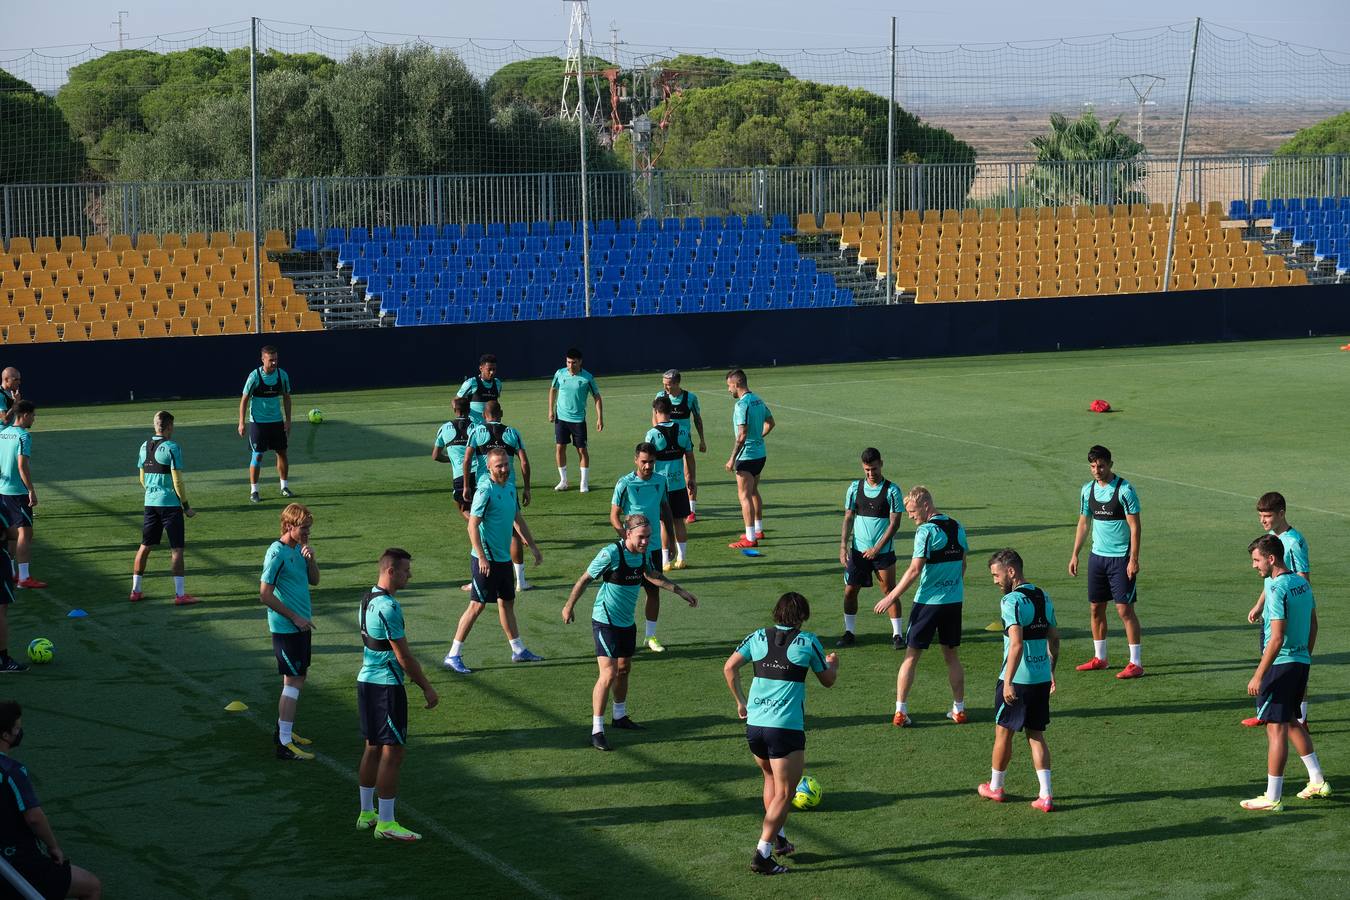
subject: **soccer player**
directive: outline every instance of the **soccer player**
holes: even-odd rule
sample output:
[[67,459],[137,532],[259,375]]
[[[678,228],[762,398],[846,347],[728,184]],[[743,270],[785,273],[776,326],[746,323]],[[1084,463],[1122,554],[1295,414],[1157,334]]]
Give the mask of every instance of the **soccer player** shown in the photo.
[[[668,498],[674,525],[674,534],[663,533],[661,540],[663,570],[682,569],[687,566],[687,521],[692,512],[691,496],[696,492],[696,462],[688,432],[681,430],[677,422],[672,419],[672,405],[667,397],[659,396],[652,402],[654,423],[643,439],[656,448],[655,471],[667,478]],[[671,547],[675,548],[675,560],[671,559]]]
[[[624,517],[634,514],[642,514],[650,522],[660,522],[665,534],[675,534],[674,519],[668,497],[669,489],[667,479],[655,471],[656,447],[645,441],[635,446],[634,471],[623,476],[616,482],[610,510],[610,522],[621,541],[625,534]],[[645,645],[654,652],[664,652],[664,647],[655,635],[659,614],[659,590],[648,581],[644,586],[646,596],[645,611]],[[653,570],[662,570],[662,547],[650,551]]]
[[[1285,548],[1284,567],[1310,581],[1310,566],[1308,546],[1302,534],[1289,525],[1286,516],[1286,501],[1282,494],[1269,491],[1258,499],[1257,508],[1260,524],[1265,531],[1278,537]],[[1253,624],[1262,619],[1265,596],[1263,590],[1254,607],[1249,611],[1247,621]],[[1307,722],[1307,703],[1306,698],[1300,704],[1299,722],[1306,728]],[[1243,726],[1252,727],[1264,724],[1258,716],[1253,716],[1242,721]]]
[[248,424],[248,438],[252,454],[249,467],[250,485],[250,502],[260,503],[258,483],[263,455],[269,450],[275,452],[281,497],[289,498],[294,496],[288,485],[288,437],[291,429],[292,413],[291,383],[288,374],[278,365],[278,350],[269,344],[261,349],[261,366],[252,371],[246,380],[240,402],[237,429],[240,436],[244,436],[246,415]]
[[918,583],[909,621],[906,654],[897,676],[897,702],[892,724],[902,727],[911,724],[907,704],[919,659],[935,635],[939,641],[947,668],[954,703],[945,716],[958,725],[967,722],[964,700],[964,670],[959,658],[964,593],[963,580],[967,564],[968,545],[965,532],[960,523],[936,510],[930,491],[924,486],[914,486],[905,498],[905,510],[916,526],[911,563],[895,588],[875,606],[875,613],[889,612],[894,623],[898,610],[900,598],[911,585]]
[[474,491],[474,472],[465,473],[464,461],[469,437],[473,424],[469,416],[469,399],[457,396],[451,403],[456,417],[440,426],[435,437],[431,458],[438,463],[450,463],[453,475],[453,499],[462,517],[467,521],[469,509]]
[[190,518],[196,516],[185,493],[181,447],[171,439],[174,429],[174,417],[167,409],[156,413],[153,420],[154,434],[140,446],[137,463],[144,492],[144,510],[142,540],[134,560],[130,602],[138,602],[145,598],[142,589],[143,577],[152,548],[159,545],[164,533],[168,534],[175,591],[174,606],[197,604],[198,598],[186,593],[184,560],[185,530],[184,517]]
[[30,571],[31,551],[34,522],[33,509],[39,504],[31,474],[30,462],[32,449],[30,431],[35,421],[36,407],[31,401],[18,400],[11,409],[11,425],[0,430],[0,498],[3,502],[8,523],[8,540],[11,558],[17,563],[17,587],[29,589],[47,588],[47,584],[32,577]]
[[589,492],[589,469],[590,463],[586,426],[586,399],[594,396],[596,412],[596,431],[603,431],[603,409],[601,396],[593,375],[582,368],[582,353],[577,347],[566,350],[565,367],[555,371],[548,395],[548,420],[554,424],[556,462],[560,479],[554,491],[566,491],[568,486],[566,447],[570,443],[576,448],[579,461],[579,491]]
[[[501,449],[507,454],[511,481],[515,487],[515,472],[509,465],[518,457],[523,488],[520,494],[520,505],[527,508],[531,500],[531,468],[519,430],[501,423],[502,411],[498,400],[488,400],[484,407],[484,420],[470,430],[460,474],[467,486],[470,480],[470,468],[472,463],[474,485],[481,484],[488,479],[487,453],[494,449]],[[510,558],[517,593],[529,590],[533,587],[525,578],[524,547],[518,534],[511,541]],[[469,493],[470,503],[473,495]]]
[[282,510],[280,521],[281,536],[269,546],[265,556],[260,581],[260,602],[268,608],[268,618],[274,652],[283,685],[279,701],[277,729],[274,734],[277,758],[283,760],[310,760],[315,756],[304,748],[313,742],[294,733],[294,722],[300,691],[304,684],[311,659],[311,638],[314,629],[310,588],[319,584],[320,572],[310,540],[313,516],[306,506],[292,502]]
[[738,493],[745,529],[744,537],[728,546],[734,549],[754,548],[763,536],[763,506],[759,488],[759,482],[766,458],[765,439],[775,426],[775,421],[769,409],[758,396],[749,390],[747,376],[742,369],[732,369],[726,377],[728,391],[736,401],[733,413],[734,447],[725,468],[735,473]]
[[[102,896],[100,880],[90,872],[72,864],[63,851],[41,806],[26,767],[11,756],[12,751],[20,747],[24,734],[21,705],[13,701],[0,702],[0,844],[4,858],[43,898],[86,898],[96,900]],[[4,896],[20,897],[19,893],[11,891]]]
[[374,838],[402,841],[420,841],[421,835],[401,826],[395,819],[395,804],[408,734],[408,708],[405,681],[410,678],[422,691],[426,709],[434,709],[440,700],[408,644],[403,613],[395,594],[411,580],[411,554],[401,548],[389,548],[380,556],[378,583],[363,599],[360,611],[360,633],[364,645],[362,665],[357,675],[357,705],[365,746],[358,773],[360,806],[356,827],[360,830],[374,828]]
[[543,659],[528,650],[520,637],[514,607],[516,589],[509,564],[513,535],[518,534],[528,545],[538,566],[543,557],[521,513],[507,450],[493,447],[487,454],[487,475],[478,481],[468,520],[468,533],[471,545],[471,574],[473,585],[468,606],[460,618],[452,645],[443,662],[444,667],[460,674],[472,674],[462,660],[462,648],[475,622],[488,604],[497,604],[499,620],[510,644],[512,662],[537,662]]
[[[840,665],[836,653],[825,654],[816,634],[800,630],[811,614],[808,602],[802,595],[790,591],[779,598],[773,610],[774,628],[762,628],[750,634],[724,664],[724,676],[736,702],[737,716],[747,722],[746,734],[750,750],[763,774],[763,801],[765,812],[760,838],[749,868],[757,874],[776,875],[790,871],[775,861],[772,854],[789,855],[796,850],[785,834],[785,824],[794,792],[804,770],[804,707],[807,671],[815,672],[820,683],[828,688],[836,682]],[[748,699],[741,689],[739,669],[747,663],[753,663],[754,674]]]
[[[671,416],[679,425],[682,433],[692,443],[691,424],[698,434],[698,452],[703,453],[707,450],[700,407],[697,395],[690,391],[684,391],[681,387],[681,374],[679,370],[672,368],[663,373],[662,382],[664,389],[655,396],[664,397],[670,401],[672,409]],[[690,497],[690,511],[686,519],[690,524],[696,521],[696,491],[691,484]],[[686,473],[687,480],[694,482],[694,473],[691,467]]]
[[481,424],[484,420],[485,407],[489,401],[499,399],[502,388],[502,381],[496,377],[497,360],[494,354],[484,354],[479,359],[479,374],[465,379],[458,391],[457,396],[468,398],[471,402],[469,416],[475,424]]
[[1259,718],[1265,723],[1268,742],[1268,779],[1265,794],[1240,802],[1243,809],[1276,812],[1283,810],[1282,795],[1288,742],[1293,744],[1307,770],[1309,783],[1297,796],[1301,799],[1329,798],[1331,792],[1305,726],[1299,720],[1299,706],[1304,697],[1318,630],[1316,606],[1309,582],[1287,568],[1284,562],[1286,547],[1277,535],[1265,534],[1251,542],[1249,549],[1253,567],[1264,580],[1262,656],[1247,686],[1248,695],[1257,698]]
[[0,374],[0,397],[4,404],[4,411],[0,418],[0,424],[6,425],[11,424],[11,412],[14,404],[21,399],[21,373],[15,367],[6,367]]
[[990,556],[989,567],[995,586],[1003,593],[1000,604],[1004,633],[1003,668],[995,690],[995,733],[990,781],[977,786],[979,796],[1000,803],[1004,801],[1004,779],[1011,760],[1013,733],[1025,730],[1039,785],[1038,799],[1030,803],[1033,808],[1047,813],[1054,810],[1051,777],[1051,757],[1044,733],[1050,721],[1049,700],[1055,689],[1054,671],[1060,644],[1053,604],[1045,593],[1025,579],[1023,560],[1014,549],[1002,549]]
[[[859,595],[862,588],[872,586],[873,572],[877,575],[883,595],[889,594],[895,585],[895,557],[892,540],[899,527],[904,506],[900,487],[882,476],[882,457],[877,449],[868,447],[860,455],[865,478],[854,480],[846,490],[839,559],[845,569],[843,603],[844,607],[844,633],[836,643],[838,648],[854,646]],[[899,650],[903,645],[899,608],[892,608],[891,616],[893,648]]]
[[612,724],[619,729],[639,731],[642,727],[629,716],[626,704],[631,661],[636,645],[635,609],[640,585],[651,585],[675,593],[692,607],[699,605],[695,596],[667,579],[653,567],[648,551],[652,530],[648,519],[639,513],[624,518],[625,533],[621,539],[602,548],[574,585],[562,610],[563,623],[570,624],[575,620],[574,608],[592,581],[597,578],[602,580],[592,611],[592,628],[599,674],[593,690],[591,743],[597,750],[610,751],[604,729],[604,714],[610,693],[614,699]]
[[1088,452],[1088,462],[1093,478],[1082,487],[1079,517],[1068,571],[1071,576],[1077,576],[1079,555],[1091,523],[1092,541],[1088,573],[1088,589],[1094,650],[1092,659],[1076,667],[1078,671],[1107,669],[1107,628],[1105,604],[1113,600],[1125,630],[1129,652],[1129,664],[1115,676],[1120,679],[1138,678],[1144,674],[1141,656],[1141,628],[1135,609],[1141,533],[1139,500],[1131,483],[1113,473],[1111,453],[1105,446],[1095,445]]

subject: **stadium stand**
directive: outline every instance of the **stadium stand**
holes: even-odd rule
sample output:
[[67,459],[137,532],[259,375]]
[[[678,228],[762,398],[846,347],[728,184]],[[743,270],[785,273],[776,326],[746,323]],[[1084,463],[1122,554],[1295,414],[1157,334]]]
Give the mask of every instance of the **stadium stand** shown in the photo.
[[[1284,256],[1290,267],[1306,270],[1311,281],[1340,281],[1350,268],[1350,197],[1279,198],[1254,200],[1250,206],[1244,201],[1235,201],[1230,205],[1229,218],[1245,223],[1248,237],[1263,242],[1269,251]],[[1261,220],[1270,220],[1268,225],[1261,224]]]
[[[251,331],[254,308],[252,255],[255,241],[251,231],[135,236],[92,236],[84,240],[77,236],[13,238],[0,258],[0,330],[6,343],[97,340],[205,335]],[[275,261],[262,263],[264,324],[267,331],[320,330],[324,325],[321,314],[313,310]],[[264,251],[280,253],[290,249],[284,234],[275,230],[264,237]]]

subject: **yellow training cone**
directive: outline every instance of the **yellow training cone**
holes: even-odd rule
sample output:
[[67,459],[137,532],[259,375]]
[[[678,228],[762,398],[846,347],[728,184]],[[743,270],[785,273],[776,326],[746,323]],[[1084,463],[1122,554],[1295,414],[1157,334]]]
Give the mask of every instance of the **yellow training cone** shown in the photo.
[[995,621],[986,626],[984,630],[986,631],[995,633],[1003,631],[1003,625],[1001,621]]
[[247,705],[237,699],[229,703],[225,708],[226,711],[235,712],[247,711],[248,709]]

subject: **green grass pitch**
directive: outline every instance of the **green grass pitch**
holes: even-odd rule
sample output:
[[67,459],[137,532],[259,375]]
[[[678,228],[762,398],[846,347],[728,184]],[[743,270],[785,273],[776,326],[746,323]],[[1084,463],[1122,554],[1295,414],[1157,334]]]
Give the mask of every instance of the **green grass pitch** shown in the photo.
[[[449,501],[449,469],[428,459],[435,430],[448,416],[452,386],[313,395],[298,370],[292,484],[316,515],[313,540],[324,578],[315,595],[315,660],[296,720],[322,757],[311,764],[275,761],[270,742],[279,685],[256,585],[282,507],[271,472],[258,507],[247,503],[246,446],[234,433],[236,398],[171,403],[198,517],[188,523],[188,588],[206,602],[174,609],[166,548],[152,556],[142,605],[126,602],[142,510],[133,464],[157,404],[41,409],[35,430],[33,468],[41,499],[33,570],[51,589],[22,592],[11,613],[11,649],[42,635],[56,642],[55,663],[12,678],[2,692],[24,702],[28,738],[21,749],[67,854],[104,878],[109,897],[784,896],[1329,896],[1350,894],[1349,634],[1343,614],[1350,493],[1344,474],[1350,359],[1331,339],[752,370],[751,383],[777,417],[763,487],[768,535],[759,560],[726,549],[741,527],[732,482],[722,467],[730,445],[730,406],[720,372],[688,372],[685,386],[701,395],[710,448],[699,460],[702,495],[683,583],[702,598],[696,611],[663,594],[663,656],[638,653],[629,705],[645,733],[610,732],[613,754],[588,749],[589,696],[595,673],[585,600],[572,627],[559,619],[567,589],[606,540],[610,491],[645,431],[659,376],[598,376],[608,427],[593,437],[593,493],[556,495],[545,382],[506,379],[505,420],[521,429],[534,465],[534,504],[525,511],[546,555],[518,606],[525,641],[548,662],[515,666],[493,617],[482,617],[465,650],[468,679],[438,668],[465,600],[467,536]],[[891,727],[897,664],[885,618],[865,613],[834,690],[809,687],[807,768],[825,788],[821,807],[788,819],[799,853],[787,878],[757,879],[745,870],[760,825],[759,781],[719,670],[725,657],[788,588],[806,594],[827,648],[842,630],[837,545],[843,494],[865,445],[880,447],[892,481],[925,484],[971,536],[963,647],[971,722],[958,728],[941,717],[950,699],[938,651],[923,658],[911,704],[916,728]],[[1254,498],[1275,488],[1290,498],[1290,521],[1308,536],[1322,625],[1310,690],[1314,742],[1338,795],[1317,803],[1296,800],[1305,772],[1291,757],[1283,815],[1245,813],[1237,803],[1264,790],[1264,735],[1240,727],[1258,639],[1244,615],[1261,588],[1244,551],[1258,531]],[[412,687],[412,737],[400,795],[400,819],[426,836],[419,846],[385,845],[356,830],[358,604],[385,545],[413,552],[414,580],[402,596],[413,646],[443,697],[429,713]],[[987,778],[1000,637],[982,630],[997,614],[984,560],[998,547],[1016,546],[1056,605],[1065,647],[1049,735],[1059,813],[1031,811],[1036,782],[1024,740],[1017,739],[1005,806],[978,800],[973,787]],[[1112,672],[1077,674],[1072,665],[1090,656],[1083,582],[1066,574],[1088,445],[1104,442],[1141,495],[1144,538],[1139,592],[1147,678],[1123,683],[1110,676],[1127,657],[1118,618],[1110,611]],[[1105,417],[1085,411],[1100,396],[1119,410]],[[468,359],[445,372],[448,386],[473,367]],[[324,409],[324,425],[304,421],[309,407]],[[223,711],[236,698],[251,707],[244,715]],[[255,359],[239,359],[240,383]]]

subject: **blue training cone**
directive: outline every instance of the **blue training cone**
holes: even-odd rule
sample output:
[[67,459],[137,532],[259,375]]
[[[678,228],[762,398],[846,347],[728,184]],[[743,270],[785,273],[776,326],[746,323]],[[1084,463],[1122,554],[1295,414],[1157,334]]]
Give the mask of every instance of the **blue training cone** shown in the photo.
[[755,548],[746,548],[741,551],[744,556],[751,557],[761,557],[763,554]]
[[77,608],[71,610],[66,616],[70,618],[80,618],[87,617],[88,613],[82,609]]

